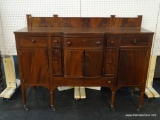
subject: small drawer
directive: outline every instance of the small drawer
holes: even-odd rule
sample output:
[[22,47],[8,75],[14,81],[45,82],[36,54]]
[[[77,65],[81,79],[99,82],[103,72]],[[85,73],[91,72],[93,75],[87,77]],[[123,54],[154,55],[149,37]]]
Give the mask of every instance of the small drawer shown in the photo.
[[115,74],[115,70],[116,70],[115,66],[116,60],[116,50],[114,49],[108,49],[107,48],[106,53],[105,57],[106,55],[105,59],[105,63],[104,67],[105,65],[104,74],[106,76],[114,76]]
[[62,53],[60,49],[52,49],[52,66],[53,74],[56,75],[62,75],[62,64],[61,61],[62,63],[61,55],[62,57]]
[[115,37],[107,37],[107,47],[116,47],[118,44],[119,38]]
[[149,39],[147,37],[139,36],[125,35],[127,36],[123,36],[121,39],[120,47],[121,46],[148,46],[148,43]]
[[107,85],[110,86],[114,85],[113,84],[113,80],[112,79],[108,79],[107,81]]
[[61,47],[61,38],[59,37],[51,37],[52,45],[52,47]]
[[64,47],[103,47],[103,38],[64,38]]
[[47,37],[21,37],[20,40],[20,46],[23,47],[47,47]]

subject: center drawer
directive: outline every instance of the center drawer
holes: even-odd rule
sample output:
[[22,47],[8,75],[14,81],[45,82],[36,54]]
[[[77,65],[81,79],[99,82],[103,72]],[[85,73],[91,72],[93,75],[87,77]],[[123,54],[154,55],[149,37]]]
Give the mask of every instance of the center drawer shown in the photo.
[[80,47],[103,47],[103,38],[64,38],[64,43],[63,41],[64,47],[77,47],[75,48]]

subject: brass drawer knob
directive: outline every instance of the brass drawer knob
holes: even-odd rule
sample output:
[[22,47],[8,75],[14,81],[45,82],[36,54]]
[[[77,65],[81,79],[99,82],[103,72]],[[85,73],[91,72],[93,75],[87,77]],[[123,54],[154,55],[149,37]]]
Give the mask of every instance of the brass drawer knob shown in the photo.
[[56,41],[55,39],[54,43],[58,43],[57,39]]
[[67,45],[71,45],[71,42],[67,42]]
[[35,41],[33,37],[32,42],[33,43],[37,42]]
[[100,41],[98,41],[95,43],[99,45],[100,43]]
[[109,43],[113,44],[115,42],[113,40]]
[[53,63],[57,64],[59,62],[56,61]]
[[111,84],[111,81],[108,81],[108,84]]
[[109,61],[110,65],[112,62],[113,61]]

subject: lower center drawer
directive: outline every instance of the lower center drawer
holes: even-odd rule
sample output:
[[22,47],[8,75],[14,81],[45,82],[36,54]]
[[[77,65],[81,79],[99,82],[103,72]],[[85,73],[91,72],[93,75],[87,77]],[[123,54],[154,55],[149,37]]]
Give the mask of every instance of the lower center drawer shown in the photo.
[[53,80],[54,86],[105,86],[103,87],[108,86],[113,86],[114,82],[114,78],[112,77],[107,77],[91,78],[72,78],[58,77],[54,77]]

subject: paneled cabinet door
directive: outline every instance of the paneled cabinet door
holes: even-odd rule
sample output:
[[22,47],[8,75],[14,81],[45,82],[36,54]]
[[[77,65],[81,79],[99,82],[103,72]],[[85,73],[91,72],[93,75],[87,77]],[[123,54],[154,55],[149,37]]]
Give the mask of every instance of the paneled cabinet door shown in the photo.
[[118,80],[117,85],[120,86],[128,86],[130,85],[135,86],[133,85],[137,86],[140,86],[145,79],[144,77],[145,71],[147,68],[146,69],[146,64],[147,50],[145,49],[121,49],[120,51],[120,55],[118,75]]
[[84,50],[71,50],[67,49],[65,50],[64,51],[64,75],[67,77],[77,77],[82,78],[83,76],[83,70],[84,54]]
[[49,73],[48,58],[47,49],[43,48],[36,48],[34,49],[21,49],[21,63],[22,67],[23,79],[22,81],[26,84],[40,85],[49,84]]
[[85,50],[84,65],[84,77],[97,77],[102,76],[103,64],[103,50]]
[[97,77],[102,76],[103,59],[103,50],[75,50],[71,49],[73,50],[64,50],[64,60],[65,76],[68,77]]

